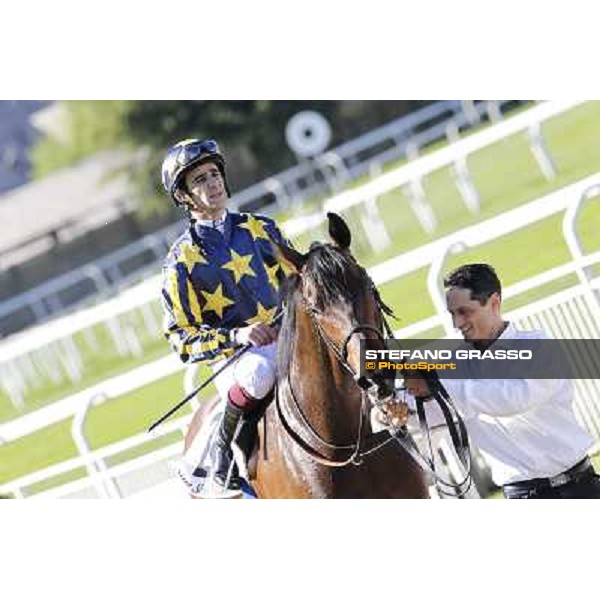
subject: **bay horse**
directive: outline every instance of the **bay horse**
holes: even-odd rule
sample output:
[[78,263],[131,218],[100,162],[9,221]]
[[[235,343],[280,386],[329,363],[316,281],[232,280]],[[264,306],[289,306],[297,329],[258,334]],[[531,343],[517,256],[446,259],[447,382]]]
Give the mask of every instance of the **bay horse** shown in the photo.
[[[259,427],[260,449],[253,486],[259,498],[429,498],[425,474],[385,430],[375,435],[372,431],[364,387],[370,385],[369,394],[391,394],[390,383],[373,375],[371,380],[359,378],[360,340],[375,348],[384,348],[382,302],[369,276],[349,252],[351,234],[343,219],[329,212],[329,233],[334,244],[314,243],[305,255],[287,247],[279,247],[285,259],[294,265],[298,273],[289,277],[283,293],[284,314],[278,338],[278,380],[275,400],[266,409],[263,426]],[[206,405],[198,410],[186,435],[185,450],[189,447],[210,407]]]

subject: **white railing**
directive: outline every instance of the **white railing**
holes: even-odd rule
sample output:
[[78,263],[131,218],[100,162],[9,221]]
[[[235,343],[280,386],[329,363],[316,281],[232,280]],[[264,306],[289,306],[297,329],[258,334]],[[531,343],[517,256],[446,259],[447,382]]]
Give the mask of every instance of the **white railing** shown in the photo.
[[[232,205],[242,211],[259,204],[273,205],[285,211],[303,199],[325,191],[329,193],[347,182],[367,172],[372,163],[382,164],[406,156],[408,143],[420,148],[431,142],[445,137],[448,123],[455,123],[455,127],[466,127],[497,108],[496,114],[501,114],[500,108],[506,101],[475,104],[473,116],[468,115],[460,101],[450,101],[446,100],[433,103],[368,132],[350,141],[329,150],[312,160],[305,160],[232,196]],[[414,133],[415,128],[420,128],[422,132]],[[436,125],[426,126],[432,122]]]
[[[122,493],[119,483],[120,478],[143,468],[157,463],[175,459],[181,455],[182,447],[181,443],[191,417],[188,416],[167,424],[162,429],[158,437],[165,437],[175,432],[181,433],[181,441],[169,444],[131,460],[109,467],[108,463],[110,459],[128,450],[136,449],[149,442],[149,435],[142,433],[95,451],[87,451],[77,457],[20,478],[0,487],[0,494],[13,494],[18,498],[30,497],[29,489],[39,485],[83,467],[88,468],[88,476],[30,495],[37,498],[60,498],[69,496],[73,497],[91,487],[94,491],[92,497],[105,498],[120,498],[130,494]],[[90,467],[90,463],[96,464],[103,463],[102,469],[96,466]]]
[[7,443],[28,435],[43,427],[57,423],[73,416],[82,405],[93,399],[94,405],[123,395],[172,375],[185,369],[184,364],[172,353],[168,355],[116,376],[112,377],[92,386],[14,420],[0,424],[0,443]]
[[[401,262],[399,257],[371,269],[370,273],[378,282],[387,281],[429,264],[428,290],[436,308],[434,316],[398,330],[395,334],[401,338],[422,334],[436,327],[443,327],[448,335],[454,335],[447,321],[440,275],[446,257],[451,249],[467,247],[466,240],[472,245],[496,238],[564,210],[563,231],[574,260],[506,288],[502,296],[506,300],[571,274],[577,274],[580,280],[577,285],[520,309],[508,313],[507,317],[527,326],[543,326],[557,337],[575,337],[585,335],[592,337],[600,336],[600,304],[598,300],[600,278],[594,278],[590,267],[600,262],[600,250],[584,256],[576,229],[577,217],[584,201],[597,196],[600,189],[595,175],[529,204],[484,222],[477,228],[469,227],[437,241],[435,249],[428,245],[421,248],[416,254],[426,256],[428,260],[399,269],[395,268],[396,263],[407,265],[407,257],[418,251],[407,252]],[[89,463],[90,455],[96,455],[101,459],[117,449],[132,448],[148,440],[147,436],[141,435],[95,453],[84,452],[85,458],[75,459],[3,486],[0,492],[22,493],[23,488]],[[42,417],[28,416],[0,427],[0,438],[15,439],[46,422],[50,411],[62,419],[78,410],[84,397],[89,399],[91,395],[89,390],[67,406],[60,403],[42,410],[49,411]],[[576,405],[579,417],[600,441],[600,387],[597,381],[578,383],[576,391]],[[143,378],[137,373],[137,384],[127,382],[132,373],[121,376],[120,383],[113,383],[112,392],[115,396],[122,387],[148,383],[158,373],[152,362]],[[111,477],[114,468],[97,468],[94,472],[94,480],[107,496],[105,480]],[[552,314],[554,310],[561,310],[561,326],[557,329],[557,318]],[[582,309],[591,317],[583,322],[579,314]],[[102,384],[91,391],[97,398],[102,388]],[[110,395],[111,384],[105,384],[104,396]],[[124,473],[127,467],[119,466],[117,473]],[[77,488],[76,484],[68,484],[71,491]],[[148,466],[143,460],[139,465]],[[571,315],[565,322],[565,314]]]
[[[30,310],[36,322],[42,322],[50,316],[60,313],[68,306],[61,304],[60,295],[74,286],[80,286],[84,283],[91,289],[94,296],[102,297],[115,292],[116,287],[124,287],[140,280],[146,270],[156,270],[156,265],[162,261],[171,244],[185,227],[183,220],[144,237],[105,256],[19,294],[0,303],[0,321],[25,309]],[[139,259],[145,254],[151,254],[151,259],[144,262],[146,266],[137,269],[131,273],[124,271],[123,266],[131,259]]]
[[520,131],[534,131],[536,135],[530,134],[532,151],[544,175],[548,177],[547,161],[550,157],[541,158],[544,146],[539,140],[539,129],[542,122],[580,105],[584,101],[555,101],[543,103],[520,114],[472,135],[387,173],[357,188],[346,191],[326,201],[322,211],[290,220],[281,226],[287,235],[294,236],[306,232],[325,220],[327,211],[342,212],[405,185],[420,181],[423,177],[441,168],[456,165],[459,172],[464,174],[456,179],[466,205],[472,207],[472,194],[466,193],[466,186],[472,190],[472,182],[468,180],[468,171],[466,164],[468,157],[474,153]]

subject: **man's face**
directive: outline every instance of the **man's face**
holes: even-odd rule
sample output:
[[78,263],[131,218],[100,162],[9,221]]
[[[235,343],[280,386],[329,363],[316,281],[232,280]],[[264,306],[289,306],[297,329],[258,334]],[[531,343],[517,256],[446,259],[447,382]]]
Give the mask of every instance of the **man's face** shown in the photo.
[[190,206],[193,212],[197,212],[201,218],[209,219],[220,217],[226,205],[228,198],[221,173],[216,164],[212,162],[208,162],[199,165],[191,169],[185,176],[185,181],[188,192],[187,197],[193,206]]
[[454,327],[460,330],[466,341],[476,340],[491,339],[497,334],[498,329],[502,324],[502,319],[500,313],[500,298],[498,293],[493,293],[483,305],[477,300],[472,299],[470,289],[451,287],[446,294],[447,309],[451,313]]

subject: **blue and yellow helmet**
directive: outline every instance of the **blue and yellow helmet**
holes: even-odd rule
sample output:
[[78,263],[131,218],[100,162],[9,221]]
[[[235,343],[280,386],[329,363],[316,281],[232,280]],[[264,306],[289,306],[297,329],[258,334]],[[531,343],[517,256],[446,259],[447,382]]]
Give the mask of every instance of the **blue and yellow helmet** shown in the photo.
[[165,190],[171,197],[177,206],[181,203],[175,198],[175,192],[180,186],[185,173],[194,166],[207,162],[214,162],[219,169],[223,178],[226,191],[229,197],[230,193],[225,168],[225,160],[216,141],[212,139],[187,139],[177,143],[169,149],[162,165],[162,183]]

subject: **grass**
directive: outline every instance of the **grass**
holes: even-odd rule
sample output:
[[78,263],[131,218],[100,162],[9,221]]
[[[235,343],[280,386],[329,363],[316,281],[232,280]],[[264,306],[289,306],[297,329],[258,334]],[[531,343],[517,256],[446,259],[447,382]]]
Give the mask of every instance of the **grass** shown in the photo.
[[[424,233],[408,206],[405,191],[396,190],[379,198],[378,205],[392,239],[392,245],[380,254],[372,252],[362,229],[363,212],[361,208],[352,209],[347,216],[354,235],[353,251],[365,265],[369,266],[459,229],[495,215],[600,170],[600,102],[590,102],[548,122],[544,127],[546,139],[559,170],[558,177],[550,182],[543,178],[530,152],[524,134],[515,135],[475,154],[468,163],[481,195],[481,212],[475,216],[467,210],[453,182],[449,169],[438,170],[425,179],[425,189],[439,222],[438,230],[431,236]],[[561,233],[561,215],[555,215],[524,229],[449,258],[444,271],[467,261],[488,261],[496,266],[506,286],[569,260],[570,256]],[[95,342],[80,335],[76,340],[87,368],[82,379],[74,385],[65,379],[57,385],[45,380],[27,397],[26,410],[32,410],[114,375],[166,354],[168,350],[164,339],[146,333],[140,315],[125,317],[124,323],[138,332],[142,346],[142,356],[119,356],[114,350],[110,335],[103,325],[94,330]],[[143,431],[151,421],[182,396],[181,373],[89,410],[87,430],[92,447],[97,448]],[[39,431],[20,440],[0,446],[0,483],[75,456],[77,451],[70,437],[70,419]],[[382,296],[396,311],[401,320],[396,326],[400,327],[431,316],[434,310],[426,286],[427,269],[422,269],[381,286]],[[594,198],[584,206],[578,226],[586,253],[600,249],[600,237],[597,232],[600,221],[600,202]],[[506,309],[510,310],[571,284],[572,278],[565,279],[507,301]],[[0,422],[18,416],[5,395],[0,394]],[[324,232],[313,231],[295,240],[300,247],[306,247],[310,241],[324,237]]]
[[[145,432],[151,423],[183,397],[182,378],[180,374],[175,374],[115,399],[90,408],[85,426],[85,434],[92,449],[100,448],[131,436]],[[71,435],[72,419],[67,419],[0,447],[0,484],[77,456],[78,452]],[[148,436],[150,446],[122,453],[115,462],[121,462],[132,458],[153,448],[161,447],[178,439],[176,434],[160,440],[154,440]],[[203,398],[207,398],[217,392],[211,384],[203,393]],[[171,418],[177,418],[190,413],[189,405]],[[72,473],[67,479],[74,478]]]

